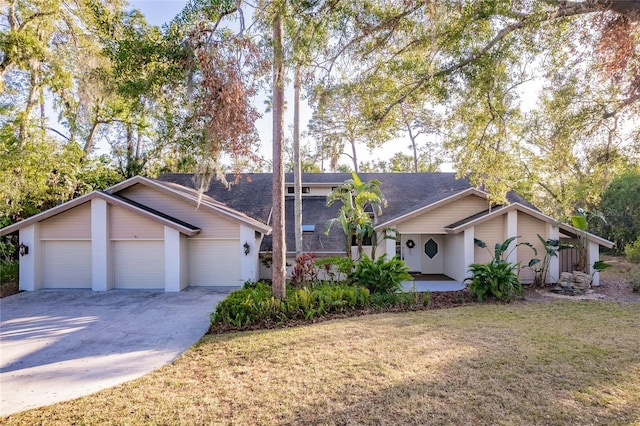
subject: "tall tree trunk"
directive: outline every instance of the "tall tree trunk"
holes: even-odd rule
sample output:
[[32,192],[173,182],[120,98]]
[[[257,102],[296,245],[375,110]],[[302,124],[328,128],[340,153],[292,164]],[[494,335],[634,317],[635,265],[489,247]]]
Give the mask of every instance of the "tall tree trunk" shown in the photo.
[[293,136],[294,164],[294,198],[295,236],[295,246],[296,256],[300,256],[303,252],[302,239],[302,192],[301,171],[300,144],[300,87],[301,81],[300,70],[300,66],[296,66],[294,77],[294,132]]
[[45,104],[44,97],[41,89],[40,92],[40,125],[42,132],[43,138],[44,140],[46,129],[46,117]]
[[416,136],[413,135],[413,132],[410,124],[409,121],[405,121],[405,125],[406,125],[411,142],[412,146],[413,153],[413,157],[414,173],[418,173],[418,157],[417,153]]
[[30,116],[33,108],[37,101],[38,96],[38,72],[35,70],[31,72],[30,79],[29,92],[24,110],[22,114],[18,128],[18,137],[20,144],[24,145],[29,136],[29,132],[28,132]]
[[96,120],[93,124],[90,131],[84,146],[83,149],[85,154],[87,154],[87,155],[93,150],[94,144],[95,135],[101,122]]
[[[283,162],[284,144],[284,76],[285,72],[284,59],[282,10],[280,9],[275,12],[273,35],[273,51],[274,55],[273,72],[273,176],[272,195],[273,199],[272,246],[273,253],[272,272],[272,289],[274,297],[284,299],[286,292],[286,252],[284,194],[284,166]],[[281,8],[281,3],[275,6]]]
[[356,151],[356,142],[354,139],[350,139],[350,142],[352,150],[352,158],[354,167],[354,171],[357,173],[359,172],[358,167],[358,163]]

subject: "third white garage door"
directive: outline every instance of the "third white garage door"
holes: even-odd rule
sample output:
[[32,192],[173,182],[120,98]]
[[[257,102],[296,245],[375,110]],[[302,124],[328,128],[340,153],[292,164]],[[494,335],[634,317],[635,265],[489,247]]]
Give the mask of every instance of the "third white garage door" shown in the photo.
[[164,289],[164,242],[160,240],[148,241],[113,241],[113,250],[114,280],[115,288],[128,289]]
[[187,241],[188,254],[189,276],[188,280],[190,286],[239,286],[243,284],[241,280],[240,253],[240,240],[222,240],[192,239]]

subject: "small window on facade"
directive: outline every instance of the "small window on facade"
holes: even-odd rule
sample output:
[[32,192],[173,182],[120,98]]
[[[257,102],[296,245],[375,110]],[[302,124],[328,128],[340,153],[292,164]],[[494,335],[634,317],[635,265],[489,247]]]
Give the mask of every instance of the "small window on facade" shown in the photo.
[[438,253],[438,245],[433,239],[429,239],[425,245],[425,254],[431,259],[433,259]]
[[311,233],[315,232],[315,225],[311,224],[312,225],[304,225],[303,223],[302,228],[302,232],[305,233]]
[[[295,189],[293,186],[289,186],[288,188],[287,186],[287,193],[289,194],[293,194],[295,193]],[[310,193],[310,187],[302,187],[302,192],[303,194],[307,194]]]
[[[362,240],[362,245],[365,246],[372,246],[372,237],[367,235],[368,236],[364,236]],[[357,242],[355,236],[352,236],[352,239],[351,246],[357,246]]]

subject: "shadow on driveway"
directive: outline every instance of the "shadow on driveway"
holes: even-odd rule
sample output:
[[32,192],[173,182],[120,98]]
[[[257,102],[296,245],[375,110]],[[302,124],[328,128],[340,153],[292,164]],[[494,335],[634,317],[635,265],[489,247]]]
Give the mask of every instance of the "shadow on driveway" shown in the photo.
[[141,376],[172,361],[201,338],[209,327],[209,315],[219,301],[223,300],[232,289],[191,288],[179,293],[167,293],[143,291],[110,291],[105,293],[77,290],[43,290],[30,293],[22,293],[0,299],[0,415],[5,416],[16,412],[82,396]]

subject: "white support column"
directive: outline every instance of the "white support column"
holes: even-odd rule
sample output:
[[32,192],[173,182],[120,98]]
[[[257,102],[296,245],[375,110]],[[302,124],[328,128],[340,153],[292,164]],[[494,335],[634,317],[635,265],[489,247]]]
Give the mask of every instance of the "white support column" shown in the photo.
[[181,289],[186,289],[188,286],[188,257],[187,238],[184,234],[180,234],[180,260],[181,258],[180,267],[180,283]]
[[186,258],[182,256],[186,251],[183,245],[186,247],[185,239],[181,237],[180,232],[165,225],[164,230],[165,278],[165,292],[179,292],[186,287],[186,269],[184,265]]
[[43,288],[42,271],[42,266],[43,248],[39,236],[39,223],[35,223],[19,231],[19,244],[24,244],[28,249],[28,254],[19,257],[19,289],[25,291],[33,291]]
[[[507,217],[506,230],[505,240],[509,238],[518,236],[518,224],[517,217],[518,213],[517,210],[512,210],[507,213]],[[508,256],[506,260],[511,263],[514,264],[518,262],[518,250],[517,245],[518,241],[514,240],[510,245],[507,251]]]
[[[394,238],[390,238],[384,239],[385,234],[384,230],[380,235],[379,238],[381,238],[384,242],[385,252],[387,256],[387,260],[393,258],[396,254],[396,241]],[[399,235],[398,233],[398,237],[399,239]]]
[[599,244],[590,240],[589,242],[587,260],[588,264],[586,269],[592,274],[593,278],[592,285],[595,286],[600,286],[599,282],[600,274],[598,273],[594,273],[595,271],[593,268],[593,263],[599,260]]
[[[548,283],[556,283],[559,279],[560,273],[559,252],[558,255],[550,258],[548,270],[548,276],[544,278],[546,279]],[[546,229],[547,239],[554,240],[559,240],[559,229],[551,224],[546,224]],[[540,257],[544,256],[544,252],[539,254]]]
[[475,254],[474,256],[475,248],[474,240],[475,236],[475,230],[474,226],[464,230],[464,244],[463,253],[464,273],[465,279],[471,276],[469,269],[470,265],[475,262]]
[[111,248],[109,233],[108,205],[106,201],[101,199],[93,199],[91,202],[91,255],[92,291],[107,291],[113,289],[113,284],[112,273],[113,275]]
[[[259,270],[258,266],[259,258],[259,248],[257,241],[255,230],[242,224],[240,227],[240,241],[237,248],[240,252],[240,269],[238,278],[240,286],[247,281],[257,281],[259,277]],[[244,245],[246,242],[249,246],[249,253],[245,255],[245,250]]]

